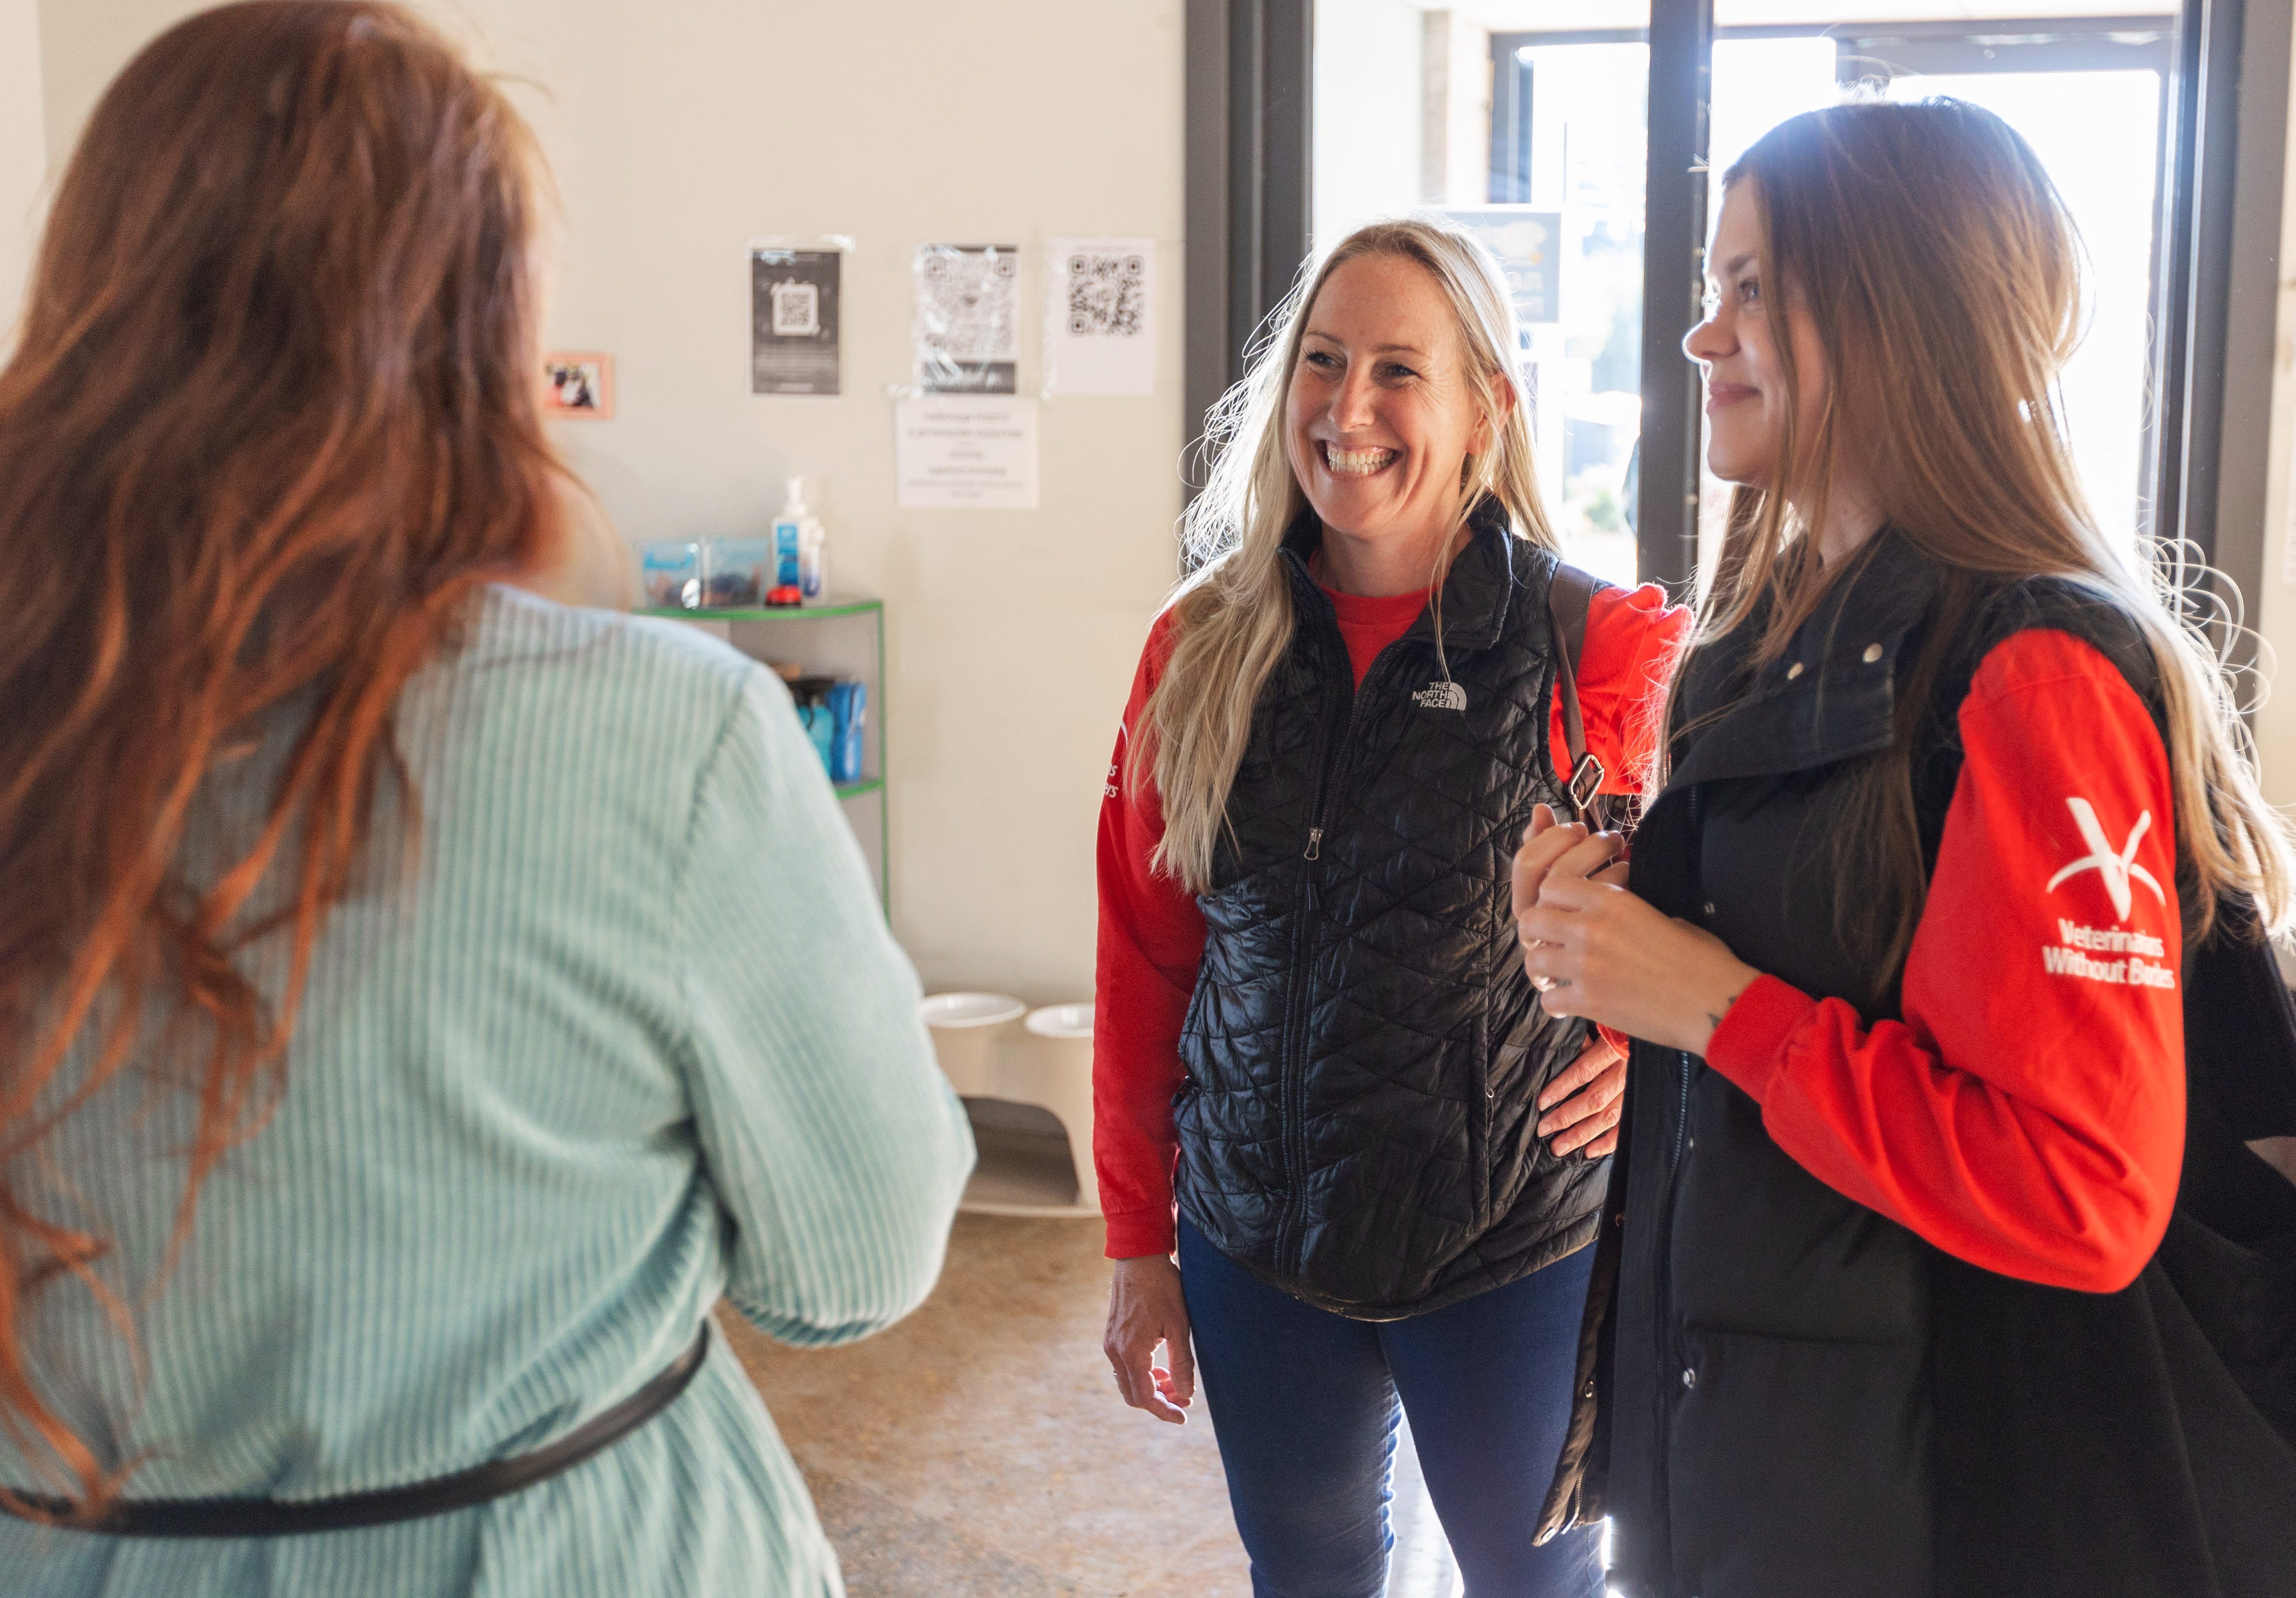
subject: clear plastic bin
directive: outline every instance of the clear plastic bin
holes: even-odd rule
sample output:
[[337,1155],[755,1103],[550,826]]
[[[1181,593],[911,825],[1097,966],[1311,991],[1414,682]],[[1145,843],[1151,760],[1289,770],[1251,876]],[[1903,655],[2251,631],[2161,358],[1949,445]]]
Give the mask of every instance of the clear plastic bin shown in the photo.
[[642,588],[647,606],[659,609],[698,609],[704,602],[704,576],[701,545],[688,541],[658,541],[642,545],[640,553]]
[[772,587],[775,561],[773,541],[767,537],[718,537],[706,540],[703,545],[705,608],[757,607],[764,603],[766,593]]

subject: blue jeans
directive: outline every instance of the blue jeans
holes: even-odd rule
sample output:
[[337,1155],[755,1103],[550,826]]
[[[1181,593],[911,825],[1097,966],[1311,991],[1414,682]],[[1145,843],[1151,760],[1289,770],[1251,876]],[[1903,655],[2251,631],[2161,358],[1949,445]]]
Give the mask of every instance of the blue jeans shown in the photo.
[[1389,1483],[1400,1406],[1408,1413],[1430,1495],[1464,1578],[1466,1598],[1601,1598],[1599,1532],[1588,1528],[1534,1548],[1531,1539],[1568,1425],[1578,1335],[1595,1250],[1587,1248],[1519,1282],[1428,1314],[1382,1323],[1357,1321],[1311,1307],[1263,1282],[1220,1253],[1183,1218],[1177,1250],[1199,1369],[1218,1437],[1237,1528],[1250,1557],[1255,1598],[1378,1598],[1387,1580]]

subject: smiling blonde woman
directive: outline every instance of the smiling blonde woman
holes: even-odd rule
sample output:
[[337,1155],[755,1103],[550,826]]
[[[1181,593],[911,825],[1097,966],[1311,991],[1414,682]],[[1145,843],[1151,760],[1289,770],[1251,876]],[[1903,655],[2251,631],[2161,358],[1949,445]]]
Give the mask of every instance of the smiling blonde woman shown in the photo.
[[[1248,381],[1228,400],[1223,449],[1187,529],[1201,567],[1152,627],[1128,708],[1102,824],[1096,1154],[1115,1277],[1106,1349],[1126,1401],[1169,1421],[1185,1418],[1200,1362],[1258,1591],[1376,1594],[1385,1582],[1385,1481],[1402,1401],[1436,1506],[1475,1594],[1595,1594],[1601,1578],[1591,1534],[1534,1550],[1528,1534],[1570,1410],[1578,1327],[1621,1084],[1614,1054],[1584,1026],[1546,1018],[1513,948],[1505,875],[1510,851],[1539,805],[1568,807],[1569,747],[1582,743],[1581,789],[1630,793],[1645,759],[1654,686],[1688,619],[1653,588],[1605,588],[1561,565],[1533,476],[1530,435],[1511,372],[1518,332],[1495,265],[1472,242],[1435,221],[1372,225],[1341,242],[1300,290]],[[1584,627],[1572,717],[1570,636]]]

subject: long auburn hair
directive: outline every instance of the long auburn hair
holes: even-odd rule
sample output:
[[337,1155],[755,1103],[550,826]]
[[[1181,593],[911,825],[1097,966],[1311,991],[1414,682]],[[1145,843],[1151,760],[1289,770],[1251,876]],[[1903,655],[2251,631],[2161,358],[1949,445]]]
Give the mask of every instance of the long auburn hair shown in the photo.
[[[1223,397],[1209,420],[1207,444],[1214,461],[1207,486],[1185,514],[1182,545],[1194,570],[1171,600],[1177,640],[1126,755],[1130,774],[1152,768],[1165,825],[1152,864],[1192,892],[1208,889],[1234,776],[1248,744],[1254,708],[1267,679],[1291,643],[1296,619],[1280,555],[1284,533],[1308,504],[1286,455],[1285,431],[1289,397],[1308,314],[1331,274],[1350,260],[1374,255],[1411,260],[1427,271],[1444,291],[1456,316],[1466,378],[1493,439],[1484,455],[1468,457],[1459,520],[1488,496],[1508,513],[1512,533],[1545,550],[1560,549],[1538,492],[1526,406],[1501,406],[1520,340],[1510,294],[1490,254],[1466,233],[1436,217],[1414,216],[1365,224],[1344,238],[1302,277],[1274,313],[1244,379]],[[1441,581],[1458,541],[1456,526],[1439,547],[1432,572],[1439,632]]]
[[[183,1242],[203,1178],[269,1114],[314,943],[331,908],[351,893],[382,784],[401,777],[392,707],[412,674],[448,649],[479,586],[534,569],[558,547],[562,473],[539,421],[535,247],[542,168],[530,133],[504,97],[407,11],[373,0],[250,0],[193,16],[151,43],[109,86],[62,177],[29,288],[20,341],[0,382],[0,1423],[30,1462],[94,1513],[121,1480],[45,1400],[25,1340],[32,1300],[44,1282],[73,1276],[126,1322],[94,1271],[108,1240],[46,1214],[17,1184],[55,1120],[127,1067],[153,1064],[197,1102],[176,1241]],[[187,814],[204,780],[266,711],[299,694],[311,704],[258,835],[213,879],[186,880]],[[257,938],[283,938],[284,990],[263,991],[238,965]]]
[[[2065,438],[2057,380],[2083,332],[2079,238],[2060,195],[2029,144],[1997,115],[1962,102],[1855,102],[1796,116],[1769,131],[1725,176],[1725,193],[1757,206],[1761,272],[1785,394],[1777,482],[1735,490],[1699,646],[1746,627],[1760,627],[1754,660],[1774,660],[1854,560],[1822,568],[1808,530],[1822,524],[1839,448],[1854,447],[1886,522],[1946,572],[1939,613],[1906,670],[1897,740],[1854,776],[1845,823],[1833,832],[1844,881],[1875,882],[1882,891],[1841,907],[1840,932],[1869,960],[1885,993],[1910,945],[1927,891],[1911,764],[1919,717],[1988,578],[2047,576],[2079,584],[2133,619],[2149,645],[2164,701],[2187,937],[2207,938],[2223,896],[2252,897],[2266,930],[2281,930],[2292,914],[2290,825],[2263,799],[2227,675],[2151,565],[2101,535],[2088,509]],[[1826,395],[1812,438],[1796,437],[1800,375],[1781,311],[1790,301],[1807,307],[1818,335]]]

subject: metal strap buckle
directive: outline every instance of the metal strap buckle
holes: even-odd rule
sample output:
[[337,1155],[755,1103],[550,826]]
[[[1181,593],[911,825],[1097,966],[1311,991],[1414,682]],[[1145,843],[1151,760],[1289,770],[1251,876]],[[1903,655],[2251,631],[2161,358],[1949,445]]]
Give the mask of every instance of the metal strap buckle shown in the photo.
[[1604,768],[1599,759],[1590,752],[1582,756],[1571,774],[1567,785],[1567,790],[1572,803],[1582,817],[1597,795],[1605,774]]

